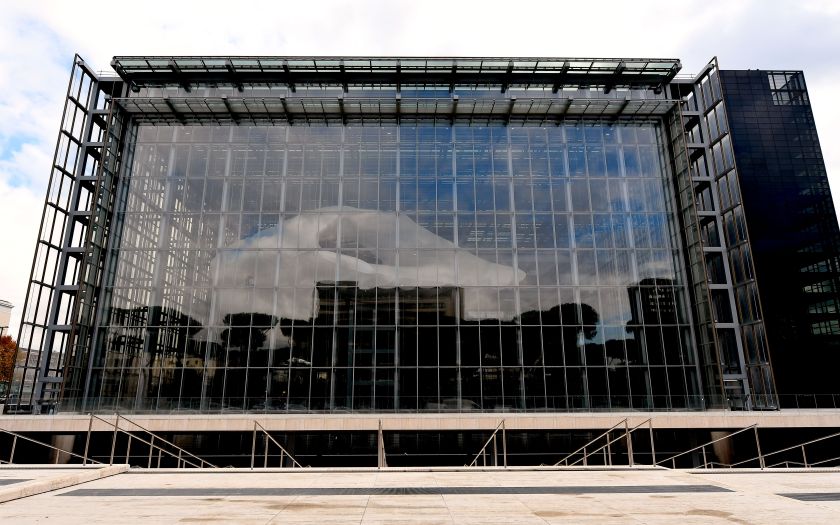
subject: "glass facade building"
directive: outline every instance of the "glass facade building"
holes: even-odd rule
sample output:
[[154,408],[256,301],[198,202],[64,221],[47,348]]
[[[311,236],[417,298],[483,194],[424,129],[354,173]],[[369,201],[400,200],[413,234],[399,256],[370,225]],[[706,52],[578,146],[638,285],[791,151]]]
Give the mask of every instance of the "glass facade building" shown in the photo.
[[753,240],[755,265],[759,282],[768,284],[760,290],[770,337],[772,341],[774,369],[782,406],[821,406],[820,399],[837,391],[835,373],[840,364],[840,233],[804,77],[801,71],[750,71],[721,71],[721,81],[729,115],[735,155],[739,166],[747,221]]
[[744,218],[743,179],[752,176],[740,150],[734,93],[714,62],[694,79],[676,79],[679,60],[518,59],[115,57],[113,77],[100,77],[76,57],[20,337],[23,357],[12,385],[13,405],[19,411],[230,412],[369,412],[677,410],[777,408],[778,400],[770,359],[775,333],[766,334],[759,290],[761,259],[754,256],[748,231],[765,231]]

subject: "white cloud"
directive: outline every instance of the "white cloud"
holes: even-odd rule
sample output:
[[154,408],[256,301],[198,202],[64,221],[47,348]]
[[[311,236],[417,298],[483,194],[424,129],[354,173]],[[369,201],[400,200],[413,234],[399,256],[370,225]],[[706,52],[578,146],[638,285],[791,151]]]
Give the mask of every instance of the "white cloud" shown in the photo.
[[544,1],[511,3],[431,0],[416,2],[374,0],[298,2],[259,1],[228,3],[146,1],[141,4],[48,0],[5,3],[0,21],[0,211],[0,238],[4,244],[13,246],[18,255],[0,259],[0,297],[16,304],[14,325],[19,318],[71,60],[75,51],[98,69],[107,69],[112,55],[149,54],[456,55],[477,56],[661,56],[682,58],[686,72],[697,71],[714,55],[719,56],[722,68],[793,68],[805,70],[834,194],[840,197],[840,153],[829,146],[840,141],[840,111],[833,102],[840,71],[836,54],[840,46],[840,4],[834,0],[774,1],[767,0],[605,1],[599,3]]

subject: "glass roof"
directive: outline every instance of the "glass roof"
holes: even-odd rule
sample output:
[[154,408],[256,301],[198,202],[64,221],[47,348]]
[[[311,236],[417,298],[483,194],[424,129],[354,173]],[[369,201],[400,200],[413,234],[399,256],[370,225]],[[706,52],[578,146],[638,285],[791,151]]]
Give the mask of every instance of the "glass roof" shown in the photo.
[[412,82],[423,81],[425,76],[440,78],[446,76],[460,82],[505,83],[506,79],[537,84],[555,85],[559,83],[573,83],[595,85],[661,85],[670,81],[682,67],[679,59],[615,58],[529,58],[521,57],[499,58],[431,57],[261,57],[254,56],[204,57],[173,56],[169,57],[117,56],[110,63],[120,77],[137,85],[148,83],[181,83],[205,81],[228,82],[262,80],[297,82],[346,83],[362,77],[369,82]]

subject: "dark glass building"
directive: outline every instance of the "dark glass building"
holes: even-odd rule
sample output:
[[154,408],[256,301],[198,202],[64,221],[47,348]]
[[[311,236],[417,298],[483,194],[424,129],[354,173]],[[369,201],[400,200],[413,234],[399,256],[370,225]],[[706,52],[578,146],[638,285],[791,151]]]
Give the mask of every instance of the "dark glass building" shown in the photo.
[[[774,377],[770,360],[824,362],[837,343],[837,226],[801,73],[719,72],[715,61],[692,79],[676,79],[680,61],[667,59],[450,58],[115,57],[113,77],[97,76],[78,56],[74,65],[20,336],[22,364],[16,371],[10,406],[16,411],[241,412],[702,410],[707,408],[778,409],[780,394],[803,392],[793,367]],[[807,354],[794,348],[808,340]]]
[[819,406],[820,396],[837,392],[836,372],[840,367],[840,272],[840,234],[803,74],[799,71],[721,71],[721,78],[745,208],[745,216],[752,240],[754,261],[772,354],[775,378],[783,406]]

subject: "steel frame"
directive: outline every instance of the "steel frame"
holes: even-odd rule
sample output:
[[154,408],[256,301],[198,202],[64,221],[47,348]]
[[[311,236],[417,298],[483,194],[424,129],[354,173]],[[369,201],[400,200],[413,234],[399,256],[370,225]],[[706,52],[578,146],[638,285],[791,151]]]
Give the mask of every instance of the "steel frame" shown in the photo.
[[116,78],[100,78],[79,56],[75,54],[52,169],[25,301],[26,306],[19,333],[19,352],[25,352],[23,363],[16,371],[9,403],[12,412],[52,412],[60,397],[65,372],[75,353],[72,341],[83,315],[89,314],[79,309],[80,290],[84,293],[83,301],[95,300],[95,295],[82,287],[83,283],[97,280],[98,275],[90,273],[89,262],[95,238],[101,241],[106,231],[101,224],[101,217],[111,215],[107,203],[103,203],[100,193],[103,174],[115,171],[120,142],[111,129],[112,110],[109,97],[121,90],[124,83]]
[[617,58],[609,59],[575,58],[545,58],[385,57],[190,57],[117,56],[110,62],[114,70],[133,87],[164,85],[179,85],[189,91],[193,84],[222,84],[235,85],[241,89],[244,84],[265,83],[286,84],[293,93],[299,85],[338,85],[346,92],[349,85],[370,84],[402,86],[407,85],[445,85],[453,92],[455,85],[497,85],[503,94],[511,85],[550,86],[554,94],[564,85],[595,86],[603,87],[605,94],[616,87],[660,89],[674,78],[682,66],[678,59]]

